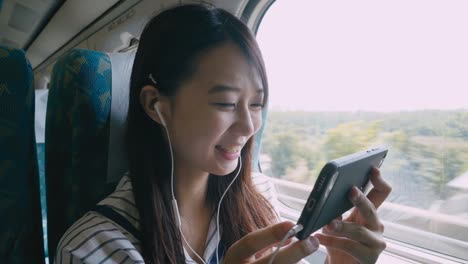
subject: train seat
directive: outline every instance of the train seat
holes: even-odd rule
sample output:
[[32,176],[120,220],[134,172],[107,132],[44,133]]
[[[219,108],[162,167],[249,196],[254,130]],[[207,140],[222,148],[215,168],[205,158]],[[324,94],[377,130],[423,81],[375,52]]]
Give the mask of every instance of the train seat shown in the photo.
[[46,151],[45,157],[48,221],[48,248],[50,256],[54,256],[57,244],[63,233],[77,220],[85,213],[93,208],[97,203],[114,190],[118,181],[124,174],[127,169],[123,157],[123,126],[127,113],[129,80],[134,53],[106,53],[81,49],[76,49],[68,52],[58,59],[53,69],[48,97],[45,136]]
[[0,229],[0,263],[44,263],[44,250],[40,204],[39,182],[35,143],[34,124],[34,95],[33,74],[31,66],[23,50],[0,46],[0,214],[2,218]]

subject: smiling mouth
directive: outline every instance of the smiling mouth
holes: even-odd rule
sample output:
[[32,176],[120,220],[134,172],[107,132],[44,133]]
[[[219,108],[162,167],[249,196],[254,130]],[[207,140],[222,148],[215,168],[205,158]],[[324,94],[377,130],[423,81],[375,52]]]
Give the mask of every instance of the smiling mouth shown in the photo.
[[234,154],[239,153],[242,147],[238,146],[234,147],[223,147],[219,145],[217,145],[216,148],[222,151],[230,154]]
[[239,158],[242,147],[241,146],[223,147],[219,145],[218,145],[215,147],[218,152],[225,160],[232,161],[237,159],[238,158]]

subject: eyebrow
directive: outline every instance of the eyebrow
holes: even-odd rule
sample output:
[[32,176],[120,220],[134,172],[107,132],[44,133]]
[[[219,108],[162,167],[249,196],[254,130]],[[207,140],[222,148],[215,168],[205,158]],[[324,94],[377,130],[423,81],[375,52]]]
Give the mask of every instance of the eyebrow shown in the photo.
[[[228,85],[218,84],[214,86],[208,91],[208,94],[212,94],[226,92],[233,92],[240,93],[241,89],[237,87],[233,87]],[[263,89],[258,88],[256,91],[257,94],[264,93]]]

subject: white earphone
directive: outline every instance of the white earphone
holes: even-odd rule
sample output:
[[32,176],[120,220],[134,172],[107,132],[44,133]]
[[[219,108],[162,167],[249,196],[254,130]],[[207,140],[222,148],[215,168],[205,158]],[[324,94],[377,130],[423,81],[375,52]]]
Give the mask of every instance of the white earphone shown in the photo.
[[154,110],[157,112],[158,116],[160,119],[163,126],[166,127],[166,124],[164,118],[163,118],[158,106],[158,102],[157,100],[154,104]]
[[[175,197],[174,190],[174,161],[171,141],[166,123],[162,115],[158,106],[158,101],[156,101],[153,106],[155,111],[156,111],[160,120],[162,124],[165,129],[168,140],[171,158],[171,182],[172,204],[173,213],[176,220],[176,224],[186,244],[193,253],[200,259],[202,263],[206,264],[203,258],[197,254],[195,250],[190,246],[182,231],[182,226],[180,214],[177,201]],[[216,247],[216,255],[217,263],[219,263],[218,248],[220,239],[219,216],[220,211],[221,203],[225,195],[231,186],[237,178],[242,168],[242,160],[239,155],[239,168],[235,177],[228,186],[225,191],[222,195],[218,204],[217,213],[217,217],[216,221],[217,225],[217,230],[218,244]],[[149,78],[156,84],[150,73]]]

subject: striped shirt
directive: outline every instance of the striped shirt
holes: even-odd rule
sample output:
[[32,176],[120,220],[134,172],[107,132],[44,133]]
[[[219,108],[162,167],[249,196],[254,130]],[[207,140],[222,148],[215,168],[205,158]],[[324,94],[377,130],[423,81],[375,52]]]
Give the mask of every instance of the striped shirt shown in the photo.
[[[103,263],[107,264],[114,263],[144,263],[142,255],[142,246],[138,235],[140,228],[139,214],[135,204],[130,177],[125,175],[120,181],[114,192],[99,203],[94,210],[87,213],[70,227],[64,234],[59,242],[55,259],[55,263]],[[203,257],[207,264],[216,264],[216,248],[218,244],[216,221],[214,217],[211,220],[206,241],[205,250]],[[252,176],[257,190],[265,196],[272,204],[276,208],[275,203],[277,196],[273,185],[266,176],[255,172]],[[196,263],[190,256],[184,247],[186,263]],[[220,250],[220,258],[223,257]]]

